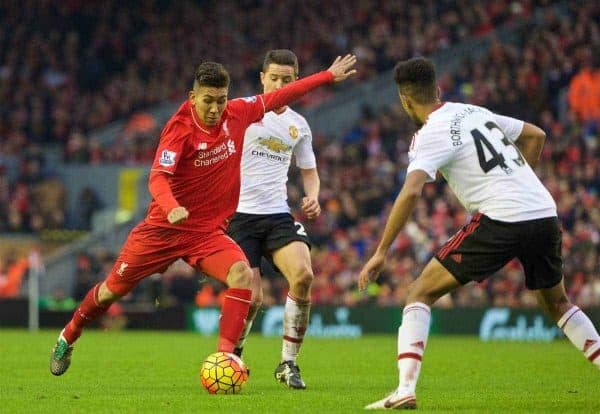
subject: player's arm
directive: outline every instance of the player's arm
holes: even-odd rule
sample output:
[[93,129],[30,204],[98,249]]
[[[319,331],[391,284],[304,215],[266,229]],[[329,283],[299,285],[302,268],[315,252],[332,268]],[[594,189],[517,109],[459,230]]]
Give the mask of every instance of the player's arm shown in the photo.
[[153,198],[159,205],[163,211],[167,216],[168,221],[172,224],[178,223],[188,218],[189,214],[185,207],[180,206],[173,194],[170,184],[169,177],[175,174],[179,160],[180,160],[184,151],[186,139],[189,132],[185,126],[179,122],[170,120],[162,131],[155,157],[151,169],[149,180],[149,191]]
[[302,210],[308,219],[314,219],[320,215],[321,209],[318,199],[320,188],[320,181],[317,168],[313,168],[305,169],[301,168],[300,171],[302,179],[305,196],[302,200]]
[[535,125],[525,122],[522,130],[515,143],[530,166],[534,169],[537,165],[545,142],[546,136],[545,132],[540,128]]
[[347,54],[344,58],[338,56],[328,70],[320,72],[299,80],[292,82],[284,87],[272,92],[248,98],[231,100],[229,104],[230,108],[237,108],[242,112],[244,121],[249,125],[261,119],[265,113],[287,105],[312,90],[324,85],[334,82],[341,82],[357,72],[352,68],[356,62],[356,56]]
[[425,171],[417,169],[409,173],[403,186],[391,210],[380,242],[374,254],[361,270],[358,283],[359,289],[363,290],[368,286],[369,282],[376,279],[384,268],[386,254],[393,242],[408,220],[412,213],[422,192],[423,187],[426,182],[430,180],[430,176]]
[[149,185],[148,187],[151,195],[165,213],[169,222],[172,224],[178,223],[188,218],[189,214],[186,208],[179,205],[172,192],[167,174],[168,173],[157,171],[151,171],[149,179]]
[[546,135],[542,129],[534,125],[515,118],[494,114],[495,120],[504,133],[506,137],[516,145],[529,165],[533,168],[536,168],[545,141]]

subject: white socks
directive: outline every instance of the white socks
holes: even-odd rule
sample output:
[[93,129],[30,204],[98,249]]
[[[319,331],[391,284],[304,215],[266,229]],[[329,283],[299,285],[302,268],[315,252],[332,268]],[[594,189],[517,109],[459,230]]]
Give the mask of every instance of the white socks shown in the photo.
[[288,295],[286,300],[284,312],[283,331],[282,361],[291,361],[295,362],[299,352],[308,324],[311,304],[308,302],[297,301]]
[[406,306],[403,311],[402,323],[398,331],[398,360],[399,380],[398,393],[401,395],[415,395],[415,390],[420,372],[422,358],[427,342],[431,317],[430,307],[423,303],[415,302]]
[[600,368],[600,337],[594,326],[588,317],[576,306],[572,306],[559,320],[557,324],[564,333],[578,350],[582,351],[588,360]]

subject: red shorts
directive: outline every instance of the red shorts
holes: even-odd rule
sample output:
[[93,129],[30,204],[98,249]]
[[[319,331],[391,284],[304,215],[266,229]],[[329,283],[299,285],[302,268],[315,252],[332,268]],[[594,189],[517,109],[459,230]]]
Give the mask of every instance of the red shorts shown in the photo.
[[165,228],[141,222],[130,233],[115,264],[106,280],[107,286],[111,292],[121,295],[127,294],[143,279],[153,274],[164,272],[172,263],[181,258],[190,265],[212,277],[226,283],[227,274],[232,265],[240,261],[248,263],[245,255],[238,245],[221,230],[209,234]]

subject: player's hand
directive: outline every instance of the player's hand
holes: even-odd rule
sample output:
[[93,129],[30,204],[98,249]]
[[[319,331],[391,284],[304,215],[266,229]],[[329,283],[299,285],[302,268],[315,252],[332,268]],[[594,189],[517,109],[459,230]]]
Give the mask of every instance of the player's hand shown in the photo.
[[380,253],[376,252],[369,260],[362,269],[359,275],[358,284],[359,290],[365,290],[368,286],[370,282],[376,280],[379,276],[385,265],[385,254]]
[[319,216],[321,212],[321,208],[319,203],[317,199],[309,197],[305,197],[302,199],[302,203],[301,207],[303,212],[307,217],[309,219],[314,219]]
[[170,224],[177,224],[181,222],[186,220],[189,216],[189,212],[188,211],[185,207],[180,206],[174,208],[168,213],[167,218]]
[[338,56],[333,63],[328,69],[334,76],[334,82],[340,82],[345,80],[356,73],[356,69],[351,68],[356,64],[357,59],[355,55],[349,54],[343,57]]

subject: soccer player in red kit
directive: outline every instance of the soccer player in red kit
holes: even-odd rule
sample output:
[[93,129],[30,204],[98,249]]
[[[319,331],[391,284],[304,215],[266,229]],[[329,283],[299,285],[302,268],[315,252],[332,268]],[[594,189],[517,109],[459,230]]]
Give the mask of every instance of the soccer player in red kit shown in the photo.
[[204,273],[227,284],[219,326],[218,351],[232,352],[244,326],[250,303],[252,271],[244,254],[235,242],[224,234],[227,219],[235,213],[240,191],[240,167],[244,134],[247,127],[262,118],[265,113],[284,106],[313,89],[332,82],[342,81],[354,74],[355,55],[346,55],[335,60],[328,70],[307,77],[271,93],[228,101],[229,75],[222,65],[212,62],[202,63],[196,70],[194,84],[188,100],[182,104],[163,129],[149,179],[149,188],[152,198],[146,218],[132,230],[112,270],[106,279],[91,289],[76,310],[71,320],[61,332],[51,355],[50,368],[53,375],[62,375],[69,367],[74,343],[81,334],[84,327],[106,312],[111,304],[129,292],[145,277],[165,271],[169,265],[180,258]]

